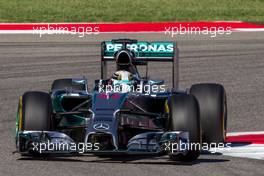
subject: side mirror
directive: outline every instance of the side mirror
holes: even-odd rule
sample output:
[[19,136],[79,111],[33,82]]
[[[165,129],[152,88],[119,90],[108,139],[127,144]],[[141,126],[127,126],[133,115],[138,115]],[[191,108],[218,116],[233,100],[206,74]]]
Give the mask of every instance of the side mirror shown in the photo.
[[88,82],[86,78],[72,78],[72,83],[75,84],[79,85],[80,84],[86,85]]

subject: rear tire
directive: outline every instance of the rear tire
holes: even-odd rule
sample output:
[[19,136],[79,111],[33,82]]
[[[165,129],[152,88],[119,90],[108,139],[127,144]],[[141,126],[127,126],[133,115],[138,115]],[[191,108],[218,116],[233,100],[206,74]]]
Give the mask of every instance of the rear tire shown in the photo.
[[22,97],[22,118],[21,130],[28,130],[26,131],[32,130],[39,131],[46,130],[50,130],[51,128],[51,99],[49,94],[48,93],[40,92],[26,92]]
[[171,154],[169,155],[172,160],[187,161],[191,161],[195,160],[199,157],[200,153],[201,135],[201,128],[198,103],[194,96],[185,94],[177,94],[179,95],[174,95],[171,97],[170,104],[170,119],[168,127],[169,127],[169,130],[176,131],[184,131],[189,132],[189,142],[192,144],[199,144],[199,146],[195,149],[187,151],[189,152],[185,155],[173,155]]
[[54,80],[53,84],[52,82],[51,90],[67,89],[69,89],[81,91],[86,91],[86,85],[84,84],[73,84],[72,79],[70,78],[66,78],[64,79],[60,79]]
[[223,86],[219,84],[196,84],[191,87],[190,92],[191,94],[195,96],[198,101],[199,104],[201,121],[203,133],[202,135],[203,137],[203,142],[210,144],[212,143],[219,144],[217,143],[222,143],[225,141],[226,133],[227,112],[226,95],[226,94]]

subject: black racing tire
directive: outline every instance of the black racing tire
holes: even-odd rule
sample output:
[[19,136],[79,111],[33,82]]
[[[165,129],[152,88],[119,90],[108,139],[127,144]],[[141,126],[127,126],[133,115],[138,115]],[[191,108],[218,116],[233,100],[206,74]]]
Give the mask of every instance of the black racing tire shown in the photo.
[[22,119],[21,126],[21,130],[34,131],[47,131],[51,129],[51,110],[52,108],[50,95],[48,93],[42,92],[33,91],[31,92],[27,92],[23,94],[22,99],[22,116],[21,121]]
[[81,91],[86,91],[86,85],[82,84],[74,84],[72,83],[72,79],[70,78],[66,78],[62,79],[58,79],[53,81],[51,88],[52,92],[54,90],[65,89],[69,89]]
[[194,144],[198,147],[193,147],[192,150],[189,150],[186,155],[178,154],[180,155],[175,155],[169,154],[170,158],[170,159],[180,161],[192,161],[196,160],[199,156],[200,155],[201,135],[201,126],[199,112],[199,108],[198,103],[194,96],[185,94],[176,94],[171,97],[169,105],[170,109],[170,116],[168,125],[168,129],[174,131],[184,131],[189,132],[189,144]]
[[211,144],[217,144],[222,143],[224,142],[226,137],[227,117],[227,111],[226,94],[225,90],[223,86],[219,84],[207,83],[202,83],[200,84],[196,84],[192,86],[190,90],[190,94],[194,95],[199,103],[201,122],[203,134],[202,132],[202,139],[204,143]]

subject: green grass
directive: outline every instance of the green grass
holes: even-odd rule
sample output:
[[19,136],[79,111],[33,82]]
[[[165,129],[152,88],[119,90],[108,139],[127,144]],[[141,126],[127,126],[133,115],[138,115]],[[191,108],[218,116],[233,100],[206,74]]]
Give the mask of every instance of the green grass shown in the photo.
[[125,22],[144,21],[148,22],[165,21],[200,21],[225,20],[234,21],[234,20],[264,23],[264,0],[181,0],[103,0],[0,0],[0,22]]

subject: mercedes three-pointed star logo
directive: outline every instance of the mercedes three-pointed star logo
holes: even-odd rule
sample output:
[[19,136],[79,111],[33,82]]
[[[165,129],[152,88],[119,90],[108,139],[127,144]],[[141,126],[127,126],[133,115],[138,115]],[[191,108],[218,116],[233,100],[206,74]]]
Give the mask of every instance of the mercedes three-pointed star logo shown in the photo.
[[97,123],[93,125],[93,128],[97,130],[108,130],[109,129],[109,125],[105,123]]

